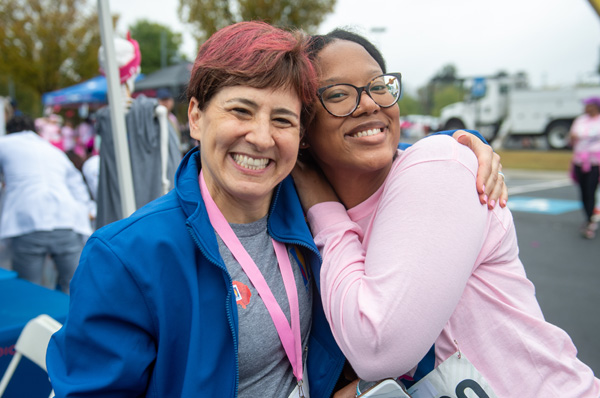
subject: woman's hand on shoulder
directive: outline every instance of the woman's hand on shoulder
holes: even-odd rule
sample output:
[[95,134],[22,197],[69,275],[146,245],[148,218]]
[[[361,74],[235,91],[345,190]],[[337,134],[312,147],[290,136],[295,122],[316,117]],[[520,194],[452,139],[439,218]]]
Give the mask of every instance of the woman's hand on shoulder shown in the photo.
[[494,152],[491,146],[486,144],[476,136],[462,130],[458,130],[452,135],[458,142],[470,148],[474,153],[478,160],[478,169],[476,181],[476,188],[482,204],[487,204],[489,209],[493,209],[499,203],[501,207],[505,207],[508,199],[508,192],[503,175],[499,174],[502,170],[502,166],[500,162],[500,156]]
[[291,173],[301,202],[303,208],[305,212],[313,206],[319,203],[331,201],[339,202],[338,198],[330,184],[322,172],[308,155],[308,159],[299,159]]

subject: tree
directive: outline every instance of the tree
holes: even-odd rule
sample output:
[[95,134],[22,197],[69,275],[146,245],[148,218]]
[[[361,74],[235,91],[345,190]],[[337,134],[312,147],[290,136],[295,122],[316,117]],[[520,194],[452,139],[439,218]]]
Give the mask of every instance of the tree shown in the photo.
[[138,41],[142,57],[141,64],[141,69],[143,73],[148,74],[164,67],[182,62],[185,58],[180,51],[182,43],[182,37],[181,33],[175,33],[166,26],[144,20],[138,20],[135,24],[129,27],[132,38]]
[[261,20],[280,27],[298,27],[310,32],[314,32],[327,14],[333,12],[336,0],[179,0],[179,15],[182,21],[190,24],[194,27],[195,37],[199,43],[221,28],[242,20]]
[[430,114],[436,116],[440,116],[441,109],[445,106],[457,102],[462,101],[464,97],[464,92],[459,85],[445,85],[436,89],[434,94],[433,101],[433,107]]
[[403,116],[411,114],[423,114],[423,107],[421,103],[415,98],[406,93],[404,93],[398,104],[400,108],[400,114]]
[[461,101],[464,95],[461,86],[461,81],[458,77],[458,72],[456,67],[450,63],[441,68],[429,82],[427,85],[419,90],[419,95],[424,106],[425,112],[430,115],[439,116],[441,108],[454,102]]
[[100,38],[97,14],[94,7],[90,7],[86,0],[1,0],[0,5],[0,74],[10,77],[17,88],[24,87],[26,91],[33,91],[38,95],[76,83],[98,74],[97,52],[100,45]]

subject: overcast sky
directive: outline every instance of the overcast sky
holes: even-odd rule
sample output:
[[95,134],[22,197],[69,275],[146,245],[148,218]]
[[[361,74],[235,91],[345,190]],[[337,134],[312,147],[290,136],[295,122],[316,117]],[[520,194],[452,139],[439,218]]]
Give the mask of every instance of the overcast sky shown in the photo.
[[[533,87],[567,85],[592,79],[600,61],[600,19],[587,0],[337,0],[335,11],[327,17],[319,29],[319,33],[325,33],[336,27],[348,26],[368,37],[376,43],[386,58],[388,70],[401,72],[406,89],[413,91],[422,86],[446,64],[455,64],[460,76],[488,75],[503,70],[512,73],[523,71],[528,74]],[[181,24],[177,16],[178,0],[109,0],[110,11],[122,15],[116,33],[124,34],[127,27],[141,18],[167,25],[174,31],[184,35],[184,53],[191,59],[195,58],[196,44],[191,36],[189,27]]]

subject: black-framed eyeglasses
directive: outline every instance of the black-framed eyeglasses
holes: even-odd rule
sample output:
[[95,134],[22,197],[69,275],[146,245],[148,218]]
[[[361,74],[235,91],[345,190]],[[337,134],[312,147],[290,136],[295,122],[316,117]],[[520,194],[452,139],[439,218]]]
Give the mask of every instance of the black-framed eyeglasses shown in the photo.
[[401,73],[388,73],[376,77],[363,87],[357,87],[351,84],[343,83],[330,85],[317,89],[317,95],[324,108],[332,115],[338,117],[344,117],[353,113],[358,107],[363,90],[378,106],[385,108],[393,106],[400,99],[402,92]]

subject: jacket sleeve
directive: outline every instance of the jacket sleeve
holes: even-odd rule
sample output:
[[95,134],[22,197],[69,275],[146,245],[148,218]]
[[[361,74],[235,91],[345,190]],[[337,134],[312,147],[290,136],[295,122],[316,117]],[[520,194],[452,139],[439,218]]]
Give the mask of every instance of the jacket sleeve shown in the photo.
[[[425,138],[434,136],[439,135],[446,135],[451,136],[458,130],[454,129],[456,130],[447,130],[435,132],[431,134],[426,136]],[[485,138],[477,131],[475,130],[466,129],[462,130],[465,131],[476,136],[477,137],[483,142],[489,145],[489,144]],[[412,144],[404,143],[400,142],[398,146],[399,149],[404,150],[410,147],[411,145]]]
[[133,277],[105,243],[97,238],[91,237],[83,252],[80,264],[71,283],[71,292],[69,313],[65,325],[51,338],[46,357],[49,376],[57,398],[78,397],[123,397],[144,396],[148,385],[156,350],[153,335],[153,319],[139,287]]
[[[465,131],[476,136],[477,137],[483,142],[489,145],[487,141],[478,131],[474,130],[467,129],[463,129],[463,131]],[[458,130],[446,130],[442,131],[436,132],[430,135],[430,136],[441,135],[447,135],[451,136]]]
[[[469,149],[445,137],[434,137],[420,142],[404,153],[400,165],[392,170],[375,210],[375,215],[367,231],[352,221],[341,203],[327,202],[312,207],[307,214],[317,244],[323,255],[321,274],[321,292],[325,313],[338,344],[359,376],[367,380],[375,380],[403,375],[416,366],[433,344],[452,314],[459,301],[476,262],[485,230],[487,210],[479,201],[473,189],[477,161]],[[445,192],[433,194],[438,186],[446,186]]]

